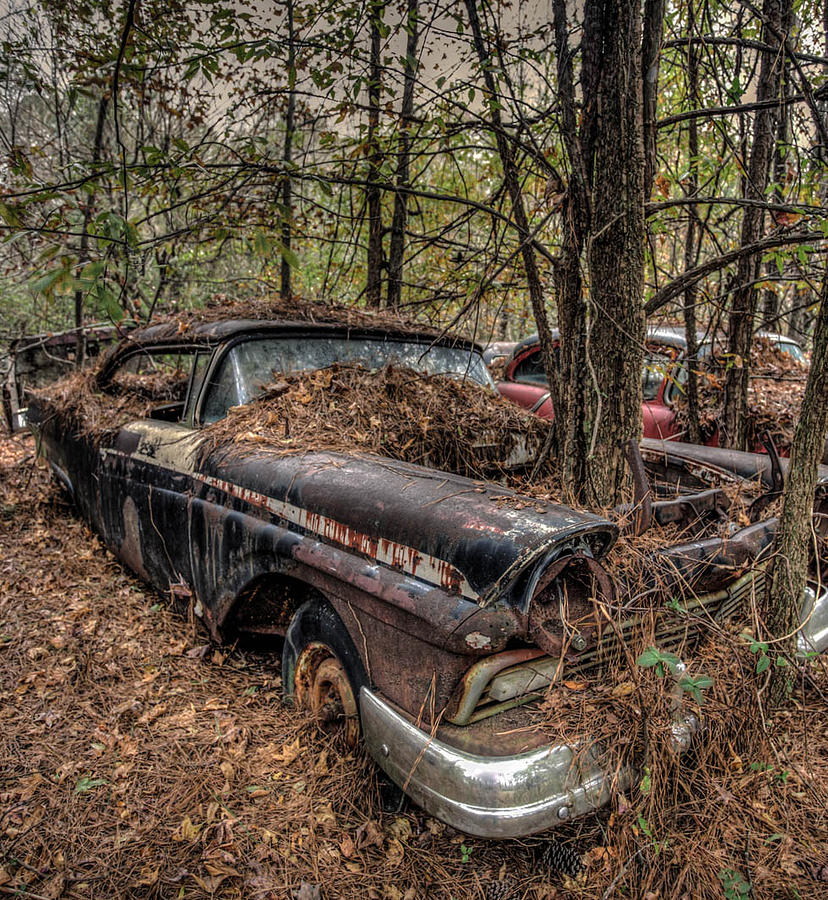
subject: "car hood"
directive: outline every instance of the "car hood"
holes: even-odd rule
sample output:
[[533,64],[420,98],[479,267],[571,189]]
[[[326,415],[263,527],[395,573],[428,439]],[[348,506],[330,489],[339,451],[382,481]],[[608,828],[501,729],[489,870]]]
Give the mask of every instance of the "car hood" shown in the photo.
[[[761,479],[763,485],[768,488],[773,487],[771,458],[766,454],[751,453],[726,448],[714,447],[664,440],[646,438],[641,440],[640,447],[644,456],[672,458],[691,465],[695,464],[732,475],[740,479],[749,480]],[[828,466],[820,465],[818,469],[818,486],[822,489],[828,488]],[[790,459],[782,458],[780,463],[783,474],[787,475]]]
[[600,558],[613,545],[618,533],[616,525],[606,519],[561,505],[526,498],[499,486],[377,456],[322,452],[285,456],[262,453],[233,460],[215,454],[204,461],[203,472],[218,485],[233,485],[244,490],[242,496],[263,506],[297,530],[391,566],[483,604],[499,598],[520,602],[527,572],[537,562],[577,546]]

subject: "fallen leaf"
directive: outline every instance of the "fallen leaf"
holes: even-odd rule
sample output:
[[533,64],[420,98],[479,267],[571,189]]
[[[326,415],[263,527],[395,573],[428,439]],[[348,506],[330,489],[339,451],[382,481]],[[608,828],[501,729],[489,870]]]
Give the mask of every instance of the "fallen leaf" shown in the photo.
[[631,695],[635,690],[635,686],[633,682],[628,681],[620,683],[614,687],[611,693],[614,698],[620,698]]
[[382,846],[383,842],[383,835],[377,824],[374,820],[368,820],[357,829],[354,842],[357,849],[361,849],[373,846]]
[[199,836],[203,827],[194,825],[190,817],[186,816],[181,822],[178,827],[172,835],[172,840],[179,843],[186,842],[188,843],[196,840]]

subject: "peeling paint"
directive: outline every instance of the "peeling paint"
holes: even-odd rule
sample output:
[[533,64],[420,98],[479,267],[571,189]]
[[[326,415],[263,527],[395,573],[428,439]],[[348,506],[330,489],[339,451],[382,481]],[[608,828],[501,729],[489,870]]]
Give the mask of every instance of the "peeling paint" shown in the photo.
[[466,635],[465,640],[466,644],[472,648],[481,650],[491,648],[491,639],[490,637],[479,632],[472,632]]

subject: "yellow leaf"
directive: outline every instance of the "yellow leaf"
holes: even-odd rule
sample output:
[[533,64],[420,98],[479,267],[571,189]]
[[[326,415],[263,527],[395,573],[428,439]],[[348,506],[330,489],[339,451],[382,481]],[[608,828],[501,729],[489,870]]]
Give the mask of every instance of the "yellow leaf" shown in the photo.
[[199,836],[203,826],[195,826],[188,815],[182,821],[172,836],[173,841],[178,842],[194,842]]
[[631,682],[622,682],[613,688],[612,693],[612,697],[619,698],[628,696],[634,692],[636,686]]

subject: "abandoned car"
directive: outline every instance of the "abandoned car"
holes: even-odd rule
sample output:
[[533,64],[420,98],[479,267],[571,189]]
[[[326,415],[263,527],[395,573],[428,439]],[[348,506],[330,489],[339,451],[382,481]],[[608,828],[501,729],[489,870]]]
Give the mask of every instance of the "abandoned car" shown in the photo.
[[[554,679],[594,674],[643,614],[655,612],[658,644],[682,653],[697,623],[727,617],[761,586],[776,519],[764,517],[767,503],[779,490],[785,461],[711,448],[647,441],[630,458],[643,464],[651,485],[635,523],[681,524],[682,540],[647,553],[640,590],[610,573],[604,561],[619,536],[620,522],[541,499],[523,497],[501,483],[412,463],[400,453],[427,430],[421,399],[428,385],[466,383],[523,430],[512,446],[484,434],[470,442],[485,462],[499,453],[504,471],[519,469],[536,429],[549,426],[499,398],[475,344],[401,326],[197,317],[147,326],[126,337],[86,380],[33,398],[27,417],[55,477],[115,553],[140,576],[192,608],[217,640],[255,634],[282,647],[282,683],[286,699],[309,707],[322,722],[336,721],[349,741],[360,736],[379,767],[426,811],[468,834],[501,838],[532,834],[600,807],[631,780],[631,771],[609,771],[598,746],[567,744],[537,725],[536,705]],[[409,437],[396,433],[371,406],[358,433],[382,432],[370,452],[335,448],[342,416],[361,415],[345,392],[332,393],[349,379],[381,380],[380,394],[413,428]],[[828,600],[816,586],[807,595],[806,651],[828,643]],[[740,481],[759,486],[744,526],[728,517],[727,484]],[[691,740],[696,720],[677,709],[674,736],[679,749]],[[317,415],[320,438],[296,442],[297,429]],[[821,469],[819,504],[827,505],[828,469]],[[416,459],[450,468],[445,460],[422,454]]]
[[[648,327],[642,379],[642,412],[644,437],[679,440],[686,436],[686,424],[678,412],[684,397],[687,378],[687,343],[683,327]],[[502,376],[496,385],[500,393],[520,406],[544,418],[553,418],[554,412],[543,366],[538,336],[533,334],[516,344],[502,364]],[[767,383],[770,378],[776,383],[803,388],[808,364],[807,359],[800,345],[794,340],[775,333],[761,331],[756,334],[755,351],[760,354],[762,346],[777,351],[788,363],[791,372],[774,372],[770,377],[754,371],[751,384]],[[709,363],[714,350],[713,342],[707,334],[699,332],[697,336],[699,366],[703,371]],[[776,432],[780,455],[787,455],[789,451],[778,422],[767,422],[769,430]],[[718,427],[715,423],[703,434],[703,443],[717,447],[720,437]],[[764,447],[757,434],[752,445],[755,452],[764,452]],[[828,463],[828,440],[822,462]],[[716,353],[721,351],[721,338],[717,338]],[[553,337],[556,341],[559,333],[553,329]]]

